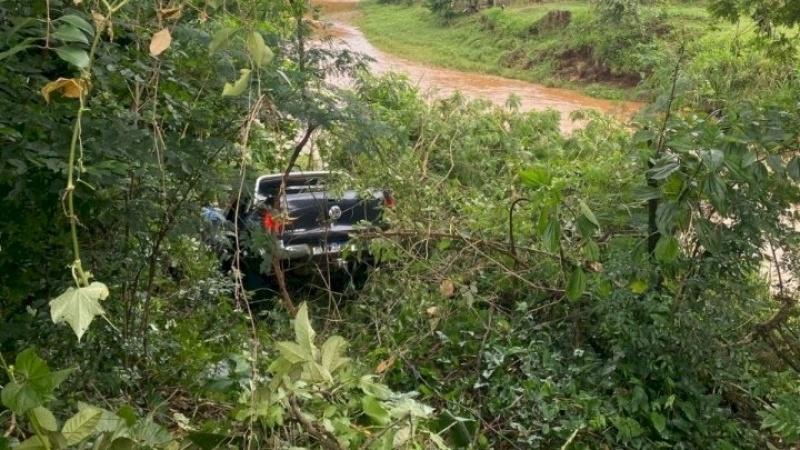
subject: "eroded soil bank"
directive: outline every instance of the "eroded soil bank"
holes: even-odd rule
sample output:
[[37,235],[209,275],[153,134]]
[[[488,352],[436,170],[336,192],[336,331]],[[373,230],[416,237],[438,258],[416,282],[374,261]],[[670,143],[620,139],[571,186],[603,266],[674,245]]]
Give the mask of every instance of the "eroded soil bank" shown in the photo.
[[510,96],[514,95],[519,99],[520,107],[523,111],[552,109],[561,113],[561,129],[568,133],[581,125],[582,121],[572,121],[568,115],[576,110],[589,109],[611,115],[625,122],[644,105],[640,102],[617,101],[594,98],[568,89],[552,88],[538,84],[479,73],[460,71],[425,65],[389,54],[379,50],[370,43],[359,29],[353,25],[353,20],[358,13],[357,0],[316,0],[314,4],[322,9],[322,33],[354,51],[364,54],[373,59],[372,69],[380,74],[390,71],[404,73],[431,96],[447,96],[457,91],[472,98],[489,100],[499,105],[505,105]]

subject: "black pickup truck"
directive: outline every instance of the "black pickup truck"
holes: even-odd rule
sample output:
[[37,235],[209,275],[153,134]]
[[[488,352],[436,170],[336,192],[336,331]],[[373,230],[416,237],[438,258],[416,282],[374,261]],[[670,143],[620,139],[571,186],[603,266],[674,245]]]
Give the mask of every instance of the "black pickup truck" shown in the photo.
[[[351,241],[352,234],[356,229],[384,228],[383,210],[394,206],[395,200],[389,191],[379,190],[357,191],[338,187],[347,185],[347,175],[337,172],[316,171],[312,172],[289,172],[282,195],[281,188],[284,174],[272,174],[260,176],[256,181],[253,193],[240,203],[238,215],[240,242],[248,241],[244,236],[265,232],[271,238],[273,245],[270,252],[263,248],[255,249],[251,246],[243,246],[243,263],[252,276],[254,266],[260,267],[263,273],[270,265],[266,258],[278,257],[285,271],[308,269],[316,270],[315,265],[327,269],[345,269],[353,267],[354,258],[349,256],[362,251],[361,259],[372,259],[365,248],[357,248]],[[205,209],[203,214],[208,221],[226,225],[230,243],[232,235],[232,225],[236,217],[235,206],[226,211]]]

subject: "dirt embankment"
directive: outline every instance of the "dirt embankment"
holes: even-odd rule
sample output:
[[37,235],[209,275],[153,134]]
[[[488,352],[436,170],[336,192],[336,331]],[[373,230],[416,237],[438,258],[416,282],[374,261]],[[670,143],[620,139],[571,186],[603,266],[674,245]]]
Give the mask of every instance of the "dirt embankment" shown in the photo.
[[[430,66],[395,56],[379,50],[373,46],[353,23],[359,12],[356,0],[318,0],[313,3],[321,9],[322,15],[320,20],[329,24],[321,28],[321,32],[331,38],[334,45],[340,45],[373,58],[372,69],[379,73],[391,71],[405,74],[431,96],[446,96],[458,91],[471,98],[485,99],[501,106],[505,105],[511,96],[517,97],[521,110],[555,110],[561,113],[561,127],[564,132],[569,132],[582,126],[582,122],[570,120],[570,113],[578,110],[589,109],[612,115],[624,122],[642,107],[643,103],[597,99],[569,89],[553,88],[538,84],[479,73],[469,72]],[[556,15],[547,20],[547,26],[555,26],[569,18],[565,15]]]

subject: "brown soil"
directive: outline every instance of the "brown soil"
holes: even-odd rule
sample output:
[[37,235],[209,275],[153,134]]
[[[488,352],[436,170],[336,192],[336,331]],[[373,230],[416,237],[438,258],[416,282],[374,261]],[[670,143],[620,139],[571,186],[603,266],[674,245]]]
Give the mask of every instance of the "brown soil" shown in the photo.
[[572,81],[595,82],[600,82],[617,85],[623,87],[634,87],[642,81],[640,74],[626,73],[621,74],[613,73],[609,68],[593,58],[592,51],[590,47],[584,47],[577,50],[571,49],[564,52],[558,55],[559,65],[557,72],[562,77]]
[[[569,133],[584,124],[581,120],[573,121],[569,116],[574,110],[593,109],[616,117],[625,122],[642,107],[642,103],[615,101],[594,98],[571,90],[547,87],[542,85],[485,74],[461,71],[427,65],[395,56],[376,49],[359,30],[350,24],[357,15],[357,0],[314,0],[314,4],[322,9],[322,21],[331,22],[320,35],[334,38],[332,45],[344,47],[372,58],[371,68],[375,73],[396,72],[405,74],[431,98],[439,98],[460,92],[469,97],[489,100],[500,106],[504,106],[510,95],[515,95],[520,102],[520,107],[523,111],[552,109],[561,113],[561,129]],[[344,79],[337,79],[332,81],[346,86],[351,81]]]

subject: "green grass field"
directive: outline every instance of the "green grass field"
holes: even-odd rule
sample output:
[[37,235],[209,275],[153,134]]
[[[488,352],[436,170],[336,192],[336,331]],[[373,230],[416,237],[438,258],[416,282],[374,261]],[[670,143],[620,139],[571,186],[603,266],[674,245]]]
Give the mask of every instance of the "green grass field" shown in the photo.
[[[649,71],[668,50],[677,46],[677,40],[697,37],[705,33],[711,20],[703,7],[682,4],[659,10],[659,22],[667,31],[645,44],[631,43],[632,52],[614,40],[620,37],[595,27],[593,20],[594,14],[587,1],[557,1],[500,8],[491,8],[469,16],[461,16],[445,24],[420,3],[396,5],[381,4],[374,0],[367,0],[359,4],[363,13],[356,23],[374,45],[382,50],[406,58],[429,64],[462,70],[482,72],[555,86],[575,88],[597,96],[612,98],[647,97],[643,93],[613,78],[631,74],[631,79]],[[559,54],[565,50],[590,48],[608,52],[608,46],[621,45],[608,79],[586,79],[579,76],[567,76]],[[572,18],[570,24],[559,29],[533,34],[528,31],[549,12],[554,10],[570,11]]]

